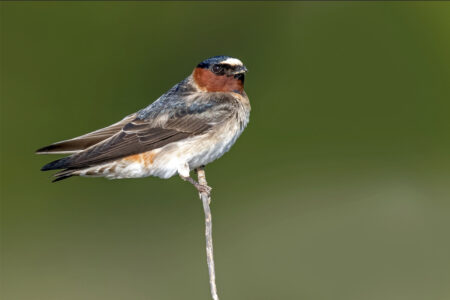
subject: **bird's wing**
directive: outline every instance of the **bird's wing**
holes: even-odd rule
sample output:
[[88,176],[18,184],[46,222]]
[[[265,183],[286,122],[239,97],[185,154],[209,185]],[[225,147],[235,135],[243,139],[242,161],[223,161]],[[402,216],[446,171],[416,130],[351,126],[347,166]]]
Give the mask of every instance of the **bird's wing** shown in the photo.
[[120,121],[116,123],[109,126],[84,135],[74,138],[67,140],[61,141],[39,149],[35,152],[38,154],[62,154],[75,153],[86,149],[102,141],[103,141],[121,131],[124,126],[136,118],[136,114],[131,114]]
[[178,102],[169,109],[165,106],[156,114],[153,110],[151,119],[147,117],[137,118],[123,126],[119,132],[107,139],[85,150],[62,159],[50,163],[44,166],[41,170],[64,169],[78,169],[100,164],[128,156],[149,151],[186,138],[202,134],[209,130],[216,125],[233,116],[236,104],[231,101],[211,101],[202,99],[203,101],[192,102],[190,105],[183,105]]

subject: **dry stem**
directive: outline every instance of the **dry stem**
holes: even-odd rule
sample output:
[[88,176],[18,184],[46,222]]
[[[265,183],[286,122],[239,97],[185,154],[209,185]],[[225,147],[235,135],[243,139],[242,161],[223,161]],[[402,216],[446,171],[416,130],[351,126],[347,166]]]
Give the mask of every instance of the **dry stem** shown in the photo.
[[[220,300],[217,294],[217,290],[215,280],[215,271],[213,253],[212,225],[212,217],[210,207],[209,205],[211,200],[210,194],[205,192],[200,192],[199,196],[203,203],[204,212],[205,216],[205,226],[206,248],[207,260],[209,275],[211,295],[213,300]],[[197,168],[198,180],[199,184],[207,186],[207,184],[205,172],[203,167]]]

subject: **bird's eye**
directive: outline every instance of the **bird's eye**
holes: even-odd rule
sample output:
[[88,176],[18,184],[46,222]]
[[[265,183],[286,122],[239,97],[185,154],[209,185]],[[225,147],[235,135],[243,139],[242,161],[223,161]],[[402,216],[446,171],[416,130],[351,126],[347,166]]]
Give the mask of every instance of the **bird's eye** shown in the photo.
[[212,71],[217,74],[221,72],[223,68],[221,68],[223,67],[219,65],[215,65],[212,67]]

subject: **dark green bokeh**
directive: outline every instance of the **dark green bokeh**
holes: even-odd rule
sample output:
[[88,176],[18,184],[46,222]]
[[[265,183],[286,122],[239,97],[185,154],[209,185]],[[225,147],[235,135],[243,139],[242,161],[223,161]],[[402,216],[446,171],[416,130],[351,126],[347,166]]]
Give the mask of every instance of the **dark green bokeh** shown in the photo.
[[450,216],[450,119],[450,4],[413,2],[286,2],[282,3],[104,2],[1,2],[1,100],[2,300],[143,299],[209,299],[201,204],[193,188],[176,177],[166,181],[155,178],[110,181],[103,179],[74,178],[57,184],[50,183],[49,173],[38,172],[41,166],[55,157],[33,155],[33,150],[52,142],[76,136],[109,124],[145,106],[190,73],[196,63],[210,56],[224,54],[241,58],[250,70],[245,85],[253,107],[250,124],[231,152],[207,167],[207,177],[212,186],[216,267],[220,299],[356,299],[450,299]]

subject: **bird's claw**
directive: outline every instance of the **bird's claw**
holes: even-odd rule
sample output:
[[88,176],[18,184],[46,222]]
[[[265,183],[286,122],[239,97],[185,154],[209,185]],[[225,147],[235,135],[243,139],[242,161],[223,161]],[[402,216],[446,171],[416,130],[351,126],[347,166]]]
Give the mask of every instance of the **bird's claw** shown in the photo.
[[195,186],[197,189],[199,193],[205,193],[209,195],[212,189],[210,186],[206,185],[203,185],[198,183],[196,184],[195,185]]
[[195,186],[199,193],[205,193],[209,196],[212,189],[212,188],[207,185],[204,185],[199,183],[190,177],[185,177],[180,175],[180,176],[183,180],[187,181]]

